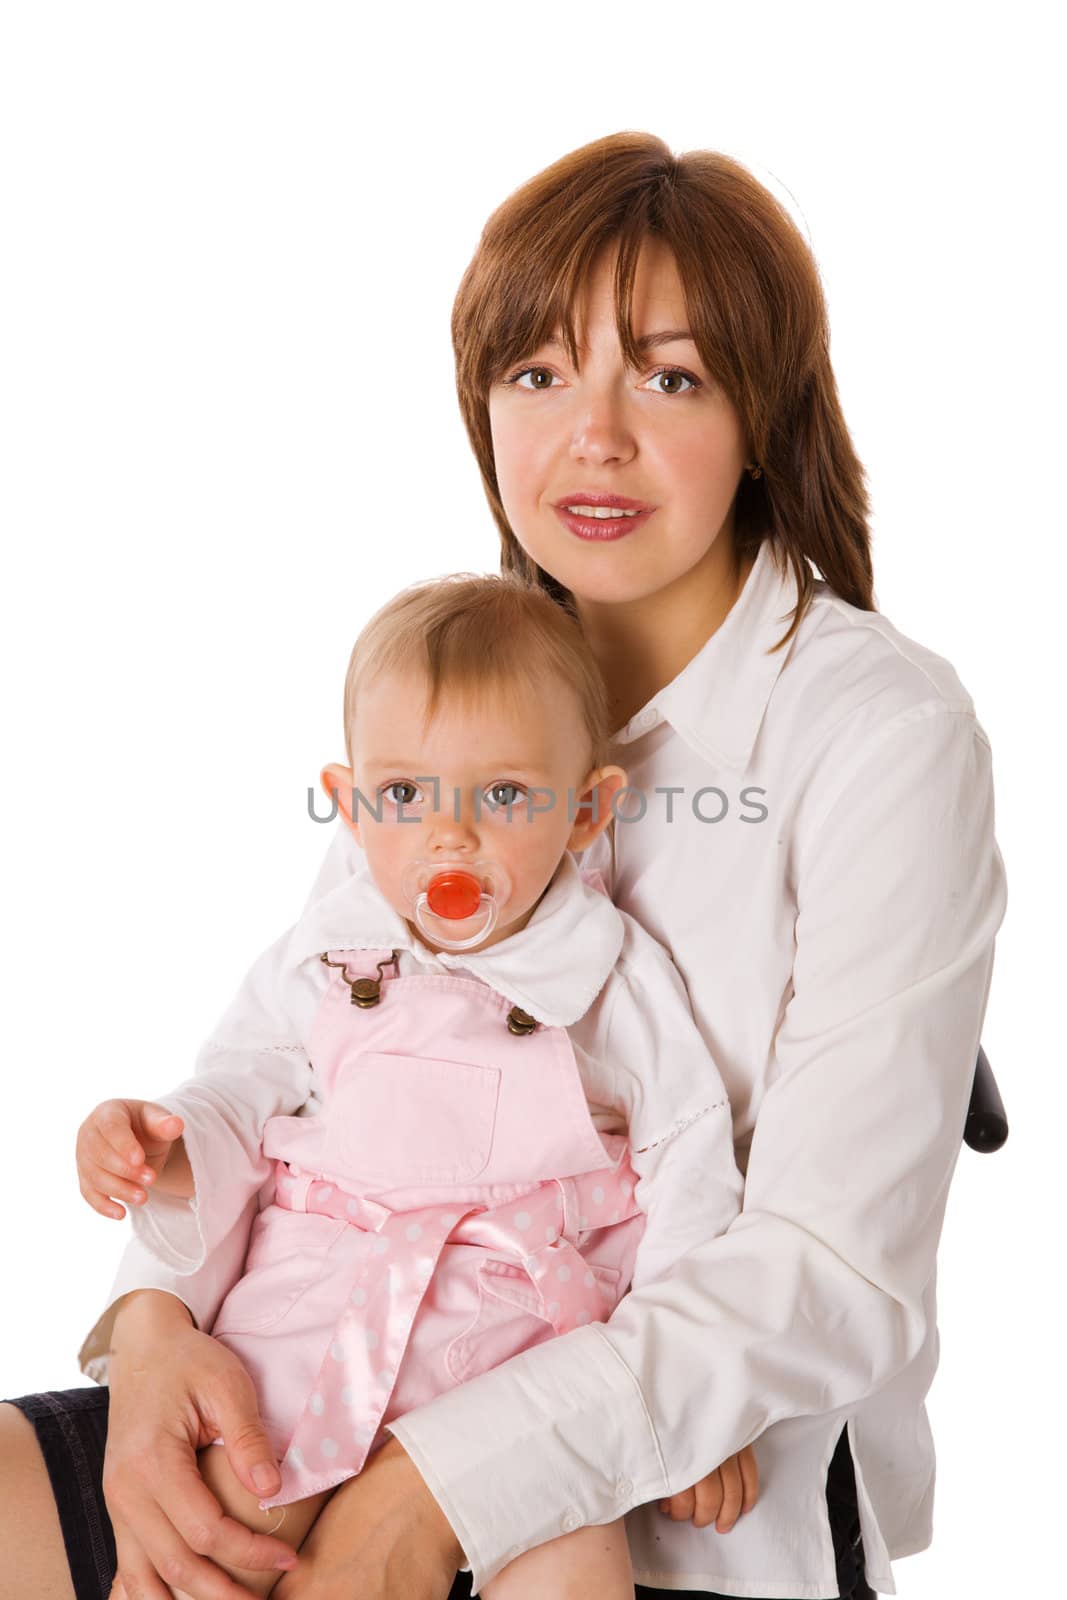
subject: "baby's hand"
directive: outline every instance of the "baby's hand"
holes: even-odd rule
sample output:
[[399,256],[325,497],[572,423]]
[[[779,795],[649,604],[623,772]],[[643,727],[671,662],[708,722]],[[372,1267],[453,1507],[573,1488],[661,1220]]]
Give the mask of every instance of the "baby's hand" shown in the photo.
[[752,1446],[745,1446],[740,1452],[727,1459],[723,1464],[692,1487],[659,1502],[660,1510],[675,1520],[692,1520],[695,1527],[704,1528],[714,1521],[718,1533],[729,1532],[739,1516],[750,1510],[758,1497],[758,1471]]
[[78,1129],[76,1149],[80,1191],[89,1204],[101,1214],[118,1220],[126,1216],[124,1208],[109,1197],[121,1198],[132,1204],[143,1204],[147,1198],[147,1186],[154,1183],[166,1164],[175,1141],[183,1134],[183,1119],[149,1102],[113,1098],[98,1105]]

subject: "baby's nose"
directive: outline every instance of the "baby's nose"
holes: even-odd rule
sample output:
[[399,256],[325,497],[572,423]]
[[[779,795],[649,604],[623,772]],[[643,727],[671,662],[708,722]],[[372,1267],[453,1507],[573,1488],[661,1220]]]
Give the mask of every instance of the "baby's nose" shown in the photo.
[[456,853],[473,853],[478,848],[478,833],[471,817],[462,809],[458,818],[453,809],[442,809],[433,815],[430,821],[430,847],[440,854],[449,851]]

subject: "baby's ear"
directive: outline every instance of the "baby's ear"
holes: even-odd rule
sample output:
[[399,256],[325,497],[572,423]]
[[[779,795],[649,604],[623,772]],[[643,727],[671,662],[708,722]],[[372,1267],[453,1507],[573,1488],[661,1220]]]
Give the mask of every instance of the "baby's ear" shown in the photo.
[[358,825],[353,818],[353,802],[354,778],[351,768],[333,762],[322,768],[320,774],[320,782],[332,804],[336,799],[337,810],[359,843],[360,838]]
[[625,770],[615,764],[596,769],[589,774],[578,792],[576,808],[576,820],[566,845],[569,850],[583,852],[613,819],[613,801],[618,792],[627,786],[628,776]]

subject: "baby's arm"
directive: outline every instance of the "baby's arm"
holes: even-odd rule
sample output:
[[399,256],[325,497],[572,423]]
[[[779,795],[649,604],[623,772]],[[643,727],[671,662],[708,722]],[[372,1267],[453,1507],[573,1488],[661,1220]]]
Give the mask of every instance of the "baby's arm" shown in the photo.
[[194,1273],[226,1235],[270,1176],[272,1164],[263,1151],[263,1129],[270,1118],[298,1112],[311,1094],[311,1070],[303,1039],[327,978],[317,959],[292,960],[290,930],[256,961],[238,995],[197,1057],[194,1076],[154,1102],[119,1100],[103,1102],[81,1127],[78,1143],[79,1178],[85,1199],[104,1215],[124,1216],[119,1200],[129,1203],[135,1234],[157,1259],[180,1274]]

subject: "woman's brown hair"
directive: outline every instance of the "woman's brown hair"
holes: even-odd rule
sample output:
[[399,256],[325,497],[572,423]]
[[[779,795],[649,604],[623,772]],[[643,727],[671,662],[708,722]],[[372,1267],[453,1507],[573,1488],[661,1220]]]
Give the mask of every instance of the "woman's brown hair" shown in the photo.
[[753,556],[767,537],[781,572],[787,559],[796,575],[799,602],[779,649],[792,637],[813,595],[812,562],[836,594],[862,610],[875,610],[865,474],[843,417],[830,359],[827,309],[815,259],[785,207],[741,164],[717,152],[697,151],[677,156],[651,134],[623,132],[595,141],[565,156],[524,184],[490,216],[454,301],[452,331],[460,406],[502,542],[501,568],[538,584],[560,603],[571,605],[569,592],[525,553],[508,524],[496,483],[487,400],[491,384],[559,331],[575,364],[574,304],[603,246],[617,246],[615,297],[619,340],[628,363],[641,366],[631,325],[633,281],[641,243],[652,234],[670,246],[682,281],[693,339],[707,367],[737,409],[762,477],[742,476],[735,501],[735,536],[739,557]]

